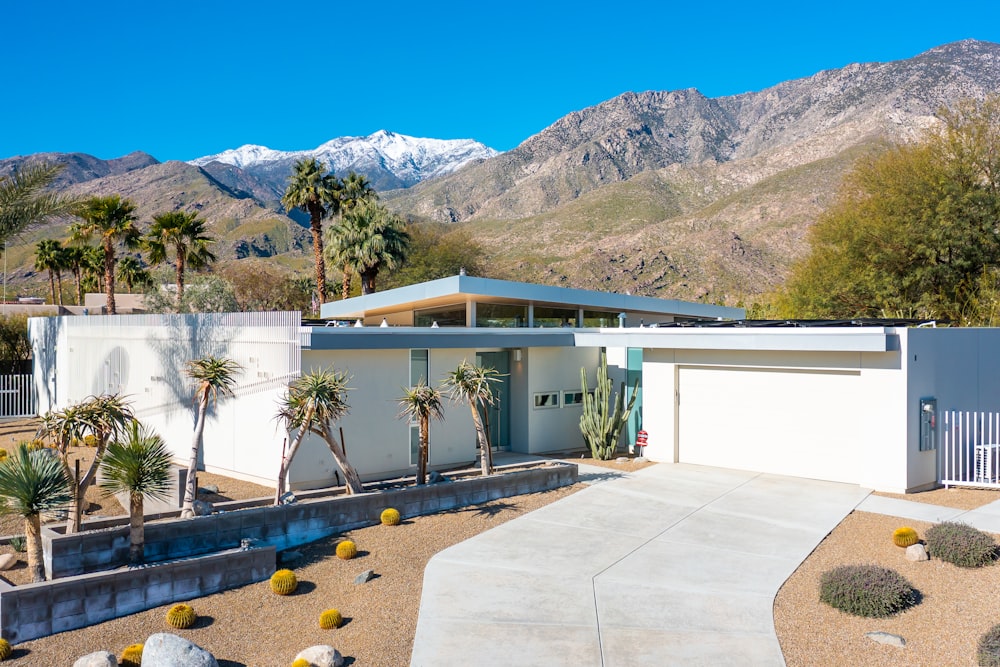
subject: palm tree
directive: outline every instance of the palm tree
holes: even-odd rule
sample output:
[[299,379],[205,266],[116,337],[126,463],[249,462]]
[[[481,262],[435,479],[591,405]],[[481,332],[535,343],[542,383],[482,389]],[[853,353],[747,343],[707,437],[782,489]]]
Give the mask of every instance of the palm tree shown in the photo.
[[[373,201],[378,199],[378,194],[371,186],[366,177],[351,170],[342,182],[341,203],[340,207],[342,212],[352,210],[361,202],[367,200]],[[343,273],[342,286],[342,300],[349,297],[352,272],[350,263],[343,263],[342,268]]]
[[70,269],[74,277],[76,292],[76,305],[82,305],[84,300],[83,293],[82,275],[87,247],[76,245],[70,245],[63,248],[65,263],[66,268]]
[[361,278],[363,295],[375,292],[375,280],[379,272],[385,269],[393,269],[400,265],[405,258],[409,246],[410,236],[405,230],[403,220],[373,200],[362,200],[352,209],[344,213],[341,224],[328,229],[328,245],[331,256],[349,270],[357,272]]
[[316,286],[320,302],[326,301],[325,264],[323,248],[322,218],[339,212],[342,184],[334,174],[324,174],[325,166],[313,158],[296,161],[285,192],[281,201],[287,210],[298,208],[309,214],[314,250]]
[[429,426],[430,418],[443,419],[443,412],[440,391],[425,384],[422,378],[414,388],[404,388],[404,396],[399,399],[400,411],[399,417],[418,421],[419,435],[418,460],[416,478],[416,485],[423,485],[426,480],[426,471],[429,460]]
[[131,249],[138,246],[141,236],[135,224],[135,205],[128,199],[122,200],[119,195],[95,196],[83,201],[76,214],[84,221],[73,225],[74,239],[86,242],[95,235],[100,237],[103,251],[104,284],[107,297],[107,306],[108,314],[116,314],[116,308],[114,291],[115,281],[116,246],[120,244]]
[[167,263],[170,252],[173,250],[177,289],[177,308],[179,313],[184,291],[184,268],[203,269],[217,259],[208,247],[215,240],[207,235],[204,221],[198,218],[195,212],[172,211],[154,216],[154,221],[144,240],[149,253],[151,264]]
[[58,278],[59,287],[58,296],[58,303],[62,306],[61,270],[65,267],[67,256],[63,247],[59,241],[54,239],[43,239],[37,243],[35,251],[34,269],[38,271],[47,271],[50,280],[51,300],[53,304],[57,304],[56,287],[56,279]]
[[126,255],[117,262],[116,279],[121,282],[125,283],[128,293],[132,293],[133,287],[137,285],[141,287],[151,284],[152,280],[150,273],[143,265],[140,259],[132,255]]
[[492,474],[492,456],[491,447],[480,409],[484,411],[496,402],[496,397],[492,390],[490,383],[499,381],[499,372],[492,368],[470,364],[467,360],[463,360],[455,370],[446,374],[443,385],[454,402],[467,402],[471,411],[477,438],[477,445],[481,451],[481,469],[484,476]]
[[0,177],[0,243],[31,227],[36,226],[51,218],[69,215],[77,203],[75,199],[53,193],[47,189],[64,166],[48,163],[26,166],[5,177]]
[[83,245],[82,250],[81,266],[83,277],[83,281],[88,285],[88,289],[93,286],[97,291],[103,291],[104,287],[104,273],[103,269],[104,261],[104,256],[103,249],[99,246]]
[[320,436],[324,440],[345,477],[345,485],[348,494],[364,493],[359,474],[347,458],[342,434],[339,442],[333,434],[333,425],[349,411],[346,399],[347,383],[349,379],[346,374],[330,368],[301,376],[291,383],[286,395],[281,399],[278,416],[285,423],[287,430],[299,429],[287,456],[282,462],[277,499],[283,492],[284,479],[290,464],[306,432]]
[[69,481],[60,462],[43,450],[30,450],[27,443],[21,442],[13,454],[0,465],[0,495],[3,512],[23,517],[27,548],[28,566],[33,582],[45,581],[42,544],[40,534],[42,514],[63,508],[70,500]]
[[230,359],[208,356],[187,362],[185,374],[196,382],[195,398],[198,412],[192,443],[181,516],[187,518],[194,516],[194,503],[197,492],[197,471],[199,454],[202,448],[205,419],[210,399],[216,401],[219,394],[232,396],[236,373],[242,370],[242,366]]
[[162,438],[136,421],[131,421],[127,427],[123,437],[109,444],[101,461],[100,468],[102,480],[100,485],[107,495],[123,493],[129,496],[130,537],[129,562],[134,565],[144,561],[144,499],[148,497],[154,499],[166,499],[170,485],[171,456]]

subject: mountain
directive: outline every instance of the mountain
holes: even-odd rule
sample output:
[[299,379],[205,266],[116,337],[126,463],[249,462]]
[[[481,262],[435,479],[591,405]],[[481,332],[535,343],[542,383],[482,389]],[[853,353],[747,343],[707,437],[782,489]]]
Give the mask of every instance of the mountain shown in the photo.
[[479,161],[498,155],[497,151],[473,140],[447,140],[416,138],[381,130],[366,137],[340,137],[325,143],[315,149],[298,151],[280,151],[257,145],[247,145],[190,161],[192,165],[207,167],[214,163],[238,168],[279,195],[283,192],[294,162],[306,158],[315,158],[342,177],[350,171],[365,175],[376,189],[383,190],[409,187],[421,181],[448,174],[471,162]]
[[41,162],[62,164],[64,168],[57,177],[54,183],[56,187],[66,187],[82,182],[111,175],[116,175],[158,164],[160,163],[152,156],[142,152],[136,151],[125,156],[110,160],[102,160],[93,156],[81,153],[39,153],[27,156],[17,156],[0,160],[0,178],[23,166]]

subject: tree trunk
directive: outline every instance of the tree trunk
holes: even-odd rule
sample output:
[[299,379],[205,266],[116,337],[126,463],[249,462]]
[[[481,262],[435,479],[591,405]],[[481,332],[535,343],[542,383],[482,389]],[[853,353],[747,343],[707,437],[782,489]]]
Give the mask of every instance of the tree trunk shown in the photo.
[[106,447],[107,435],[95,434],[99,438],[94,458],[83,476],[77,480],[75,471],[71,470],[64,455],[63,464],[68,478],[75,481],[71,484],[71,500],[68,511],[66,534],[72,534],[80,532],[82,528],[82,515],[86,491],[95,479],[100,460]]
[[349,265],[345,264],[343,269],[342,292],[342,299],[346,299],[349,298],[350,289],[351,281],[351,270]]
[[63,304],[63,293],[61,279],[61,271],[57,269],[55,272],[58,286],[58,303],[61,307]]
[[76,305],[80,306],[83,305],[84,300],[82,286],[81,273],[81,269],[79,265],[75,265],[73,269],[74,276],[77,296]]
[[138,493],[130,493],[130,535],[129,564],[134,565],[141,564],[144,560],[144,503],[142,494]]
[[111,238],[105,238],[104,243],[104,271],[105,291],[107,299],[107,306],[108,314],[113,315],[117,314],[116,307],[114,289],[115,288],[114,281],[115,254],[113,244]]
[[[276,488],[275,501],[275,505],[279,505],[281,496],[285,493],[287,486],[286,479],[290,465],[305,435],[308,431],[307,427],[303,426],[293,440],[285,456],[283,456],[280,466]],[[310,404],[303,421],[303,425],[311,423],[316,409]]]
[[365,295],[374,293],[376,291],[375,286],[375,281],[378,271],[369,270],[360,273],[361,278],[362,292]]
[[429,417],[421,414],[419,428],[419,438],[418,459],[416,485],[422,485],[426,483],[426,472],[429,459]]
[[184,289],[184,272],[185,268],[184,259],[184,252],[181,247],[177,247],[176,252],[177,256],[176,263],[177,300],[177,313],[181,312]]
[[191,447],[190,458],[187,475],[184,499],[181,514],[181,518],[189,518],[194,516],[193,506],[197,492],[197,470],[198,456],[202,440],[209,395],[207,385],[199,390],[199,410]]
[[359,475],[354,467],[348,461],[343,443],[338,441],[328,429],[324,429],[320,434],[327,444],[336,462],[344,474],[346,491],[348,495],[364,493],[364,489]]
[[54,276],[54,272],[52,268],[48,269],[50,281],[51,301],[54,306],[56,304],[55,283]]
[[42,582],[46,581],[44,567],[42,543],[40,537],[40,516],[37,514],[24,518],[25,534],[27,551],[28,567],[33,583]]
[[311,223],[311,228],[314,250],[316,281],[316,288],[321,304],[326,301],[325,268],[325,260],[323,254],[322,221],[322,217],[324,210],[319,203],[310,203],[309,208]]
[[82,523],[82,508],[84,492],[78,484],[74,482],[71,485],[71,499],[68,508],[67,522],[65,531],[66,535],[79,533]]
[[486,440],[486,452],[488,456],[488,466],[491,474],[493,470],[492,455],[492,447],[491,430],[489,416],[489,405],[483,403],[481,404],[482,410],[483,423],[485,442]]
[[478,410],[477,404],[474,401],[469,403],[476,431],[477,441],[481,451],[481,470],[483,476],[489,476],[492,472],[491,459],[489,451],[489,444],[486,437],[481,417]]

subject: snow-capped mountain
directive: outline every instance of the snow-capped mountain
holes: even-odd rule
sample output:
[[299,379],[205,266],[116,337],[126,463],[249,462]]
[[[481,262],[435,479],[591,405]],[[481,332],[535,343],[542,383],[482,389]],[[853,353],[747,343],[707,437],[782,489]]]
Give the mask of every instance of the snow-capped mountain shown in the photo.
[[280,151],[257,145],[248,145],[189,161],[193,165],[205,167],[214,162],[235,167],[270,184],[281,192],[295,162],[304,158],[314,157],[340,176],[352,171],[365,175],[376,189],[384,190],[410,186],[424,180],[450,173],[469,162],[489,158],[499,152],[471,139],[451,140],[417,138],[381,130],[366,137],[342,137],[333,139],[312,150],[292,151]]

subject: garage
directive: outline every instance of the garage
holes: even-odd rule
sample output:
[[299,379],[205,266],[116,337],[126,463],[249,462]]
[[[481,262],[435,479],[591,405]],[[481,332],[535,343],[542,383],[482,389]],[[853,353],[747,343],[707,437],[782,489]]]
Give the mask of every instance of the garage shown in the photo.
[[857,423],[851,417],[859,415],[860,371],[745,367],[677,366],[677,409],[678,458],[680,462],[733,468],[857,484],[860,480]]

